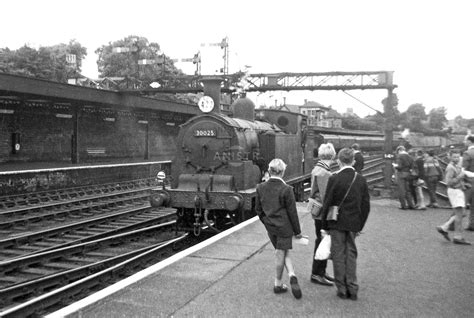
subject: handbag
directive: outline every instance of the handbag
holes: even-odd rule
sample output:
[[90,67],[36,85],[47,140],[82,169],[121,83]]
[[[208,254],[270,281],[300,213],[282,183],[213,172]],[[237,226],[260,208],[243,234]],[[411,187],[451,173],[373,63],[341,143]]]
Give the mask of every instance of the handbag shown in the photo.
[[315,199],[312,198],[308,198],[307,211],[311,213],[314,219],[315,218],[319,218],[321,217],[322,205],[320,202]]
[[330,258],[331,240],[331,236],[329,235],[325,235],[319,245],[316,251],[314,259],[317,260],[326,260]]
[[337,221],[339,212],[339,207],[342,206],[342,205],[348,194],[356,178],[357,174],[357,172],[355,172],[353,179],[345,195],[339,205],[339,206],[334,205],[329,207],[326,219],[328,221]]

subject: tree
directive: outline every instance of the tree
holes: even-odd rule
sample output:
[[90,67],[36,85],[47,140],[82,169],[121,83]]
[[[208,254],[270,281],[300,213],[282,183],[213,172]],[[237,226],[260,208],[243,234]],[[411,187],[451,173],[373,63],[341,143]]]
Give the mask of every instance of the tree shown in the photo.
[[467,128],[471,130],[471,134],[474,130],[474,118],[470,119],[467,122]]
[[420,132],[423,130],[423,126],[422,121],[424,121],[428,118],[425,112],[425,107],[420,103],[416,103],[409,106],[405,113],[400,114],[400,122],[405,128],[409,128],[412,131],[416,131]]
[[[0,54],[0,71],[7,73],[34,77],[61,82],[67,82],[69,78],[76,77],[80,73],[83,59],[87,54],[87,49],[73,39],[67,44],[63,43],[49,47],[41,47],[37,50],[26,45],[16,50],[2,49],[2,54]],[[68,55],[75,55],[76,63],[73,65],[67,63],[66,56]]]
[[389,128],[386,126],[390,126],[392,130],[399,126],[401,119],[401,115],[398,109],[398,104],[399,100],[397,94],[393,93],[391,101],[391,105],[387,105],[388,99],[388,97],[384,98],[381,102],[384,107],[385,112],[391,109],[391,114],[384,113],[382,116],[383,116],[383,125],[380,127]]
[[[133,87],[141,87],[143,82],[150,83],[161,77],[171,77],[185,74],[175,67],[173,61],[167,56],[161,52],[159,44],[153,42],[149,43],[145,37],[140,37],[131,35],[123,39],[112,42],[97,49],[95,53],[99,55],[98,62],[99,73],[101,77],[119,77],[127,79],[127,83],[133,83]],[[138,64],[142,60],[147,60],[147,64]]]
[[428,116],[428,119],[429,127],[433,129],[439,129],[439,130],[443,129],[444,125],[447,121],[446,114],[447,116],[447,111],[445,107],[439,107],[431,110]]
[[375,124],[378,130],[382,130],[381,129],[384,125],[384,117],[382,113],[381,113],[378,112],[373,115],[366,116],[365,119]]

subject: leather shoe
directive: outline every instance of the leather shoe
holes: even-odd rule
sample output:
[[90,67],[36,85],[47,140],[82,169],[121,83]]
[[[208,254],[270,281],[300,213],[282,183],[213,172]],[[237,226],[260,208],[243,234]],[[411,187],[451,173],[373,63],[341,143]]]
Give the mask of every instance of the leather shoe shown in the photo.
[[435,228],[437,229],[437,230],[446,240],[450,241],[450,239],[448,234],[449,233],[445,231],[439,226]]
[[465,228],[465,230],[470,231],[474,231],[474,227],[468,226],[470,227]]
[[466,239],[462,238],[460,239],[454,238],[453,241],[454,244],[467,245],[471,245],[471,243],[464,240]]
[[357,294],[355,294],[347,292],[347,298],[348,298],[354,301],[357,301],[358,297]]
[[335,278],[334,280],[334,277],[332,277],[327,274],[325,274],[324,277],[326,279],[329,281],[334,282]]
[[347,294],[342,292],[337,292],[337,297],[341,298],[342,299],[347,299]]
[[274,293],[277,294],[284,293],[288,291],[288,287],[284,284],[283,284],[279,286],[274,286]]
[[326,286],[333,286],[333,283],[327,279],[323,276],[315,275],[311,275],[311,281],[314,283]]
[[296,277],[297,276],[292,276],[290,277],[290,281],[291,289],[292,293],[296,299],[300,299],[302,297],[302,293]]

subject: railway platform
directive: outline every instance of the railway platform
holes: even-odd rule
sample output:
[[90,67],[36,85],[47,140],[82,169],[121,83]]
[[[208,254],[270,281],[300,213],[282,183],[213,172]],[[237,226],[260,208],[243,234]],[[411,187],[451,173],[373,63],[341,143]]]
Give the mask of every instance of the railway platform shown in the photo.
[[[292,257],[303,294],[301,299],[295,299],[290,292],[278,295],[273,293],[274,261],[273,250],[263,226],[257,218],[249,220],[200,244],[193,247],[101,291],[49,315],[46,317],[320,317],[471,317],[474,310],[474,246],[455,245],[447,241],[434,229],[452,213],[449,209],[429,209],[425,211],[399,210],[397,201],[383,198],[371,200],[371,213],[362,235],[358,237],[358,279],[360,287],[358,301],[338,299],[335,288],[317,285],[310,281],[311,260],[315,234],[313,222],[302,203],[297,204],[303,233],[310,236],[310,244],[306,246],[294,244]],[[474,242],[474,232],[464,232],[468,241]],[[328,263],[328,272],[332,275],[332,262]],[[288,284],[288,277],[284,275],[284,282]]]

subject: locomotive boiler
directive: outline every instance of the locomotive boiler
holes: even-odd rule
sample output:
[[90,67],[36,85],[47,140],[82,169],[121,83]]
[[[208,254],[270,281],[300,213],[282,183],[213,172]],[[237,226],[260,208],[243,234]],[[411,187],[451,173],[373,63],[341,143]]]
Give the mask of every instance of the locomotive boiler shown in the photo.
[[247,98],[240,98],[231,105],[229,115],[220,113],[220,110],[193,117],[181,126],[177,140],[177,151],[171,167],[171,176],[168,188],[164,185],[151,191],[150,202],[152,206],[167,206],[177,208],[178,226],[183,229],[191,230],[198,236],[203,229],[217,231],[230,225],[238,223],[255,215],[256,185],[261,181],[270,161],[275,158],[283,159],[288,165],[284,178],[288,183],[293,185],[297,196],[303,192],[303,183],[309,180],[312,163],[312,147],[307,145],[306,130],[306,116],[297,113],[268,109],[260,109],[256,111],[253,102]]

